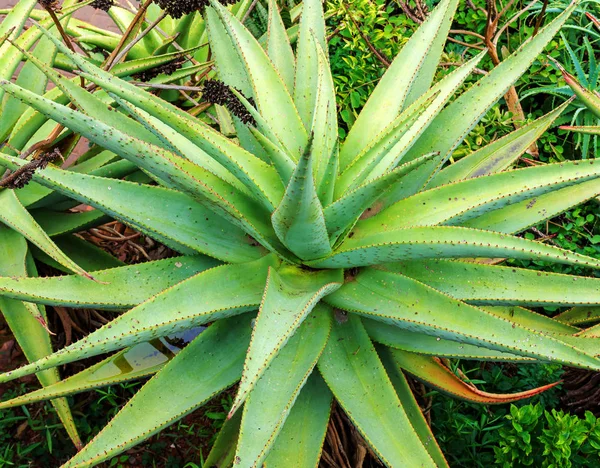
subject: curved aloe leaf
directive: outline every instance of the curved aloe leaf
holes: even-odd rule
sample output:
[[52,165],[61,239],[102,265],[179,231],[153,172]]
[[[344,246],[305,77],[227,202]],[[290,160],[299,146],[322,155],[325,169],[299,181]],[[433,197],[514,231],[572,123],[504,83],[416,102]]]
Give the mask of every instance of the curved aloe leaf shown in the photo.
[[420,100],[401,114],[375,139],[373,143],[367,146],[340,175],[336,182],[334,199],[339,199],[349,190],[355,189],[365,181],[379,177],[388,171],[383,171],[379,174],[372,176],[374,170],[383,160],[391,158],[395,159],[400,158],[407,144],[401,143],[414,129],[420,118],[435,105],[434,101],[438,94],[426,96],[426,99]]
[[408,466],[435,467],[435,463],[421,442],[408,417],[358,316],[350,314],[346,323],[334,323],[330,339],[318,363],[319,368],[327,384],[346,413],[381,460],[389,467],[404,467]]
[[[26,303],[0,296],[0,310],[4,319],[9,326],[27,359],[32,362],[53,353],[49,335],[40,318],[45,322],[45,310],[34,304]],[[0,225],[0,275],[17,275],[25,278],[30,272],[31,259],[28,260],[27,241],[17,232]],[[81,447],[81,442],[68,404],[65,399],[57,399],[52,402],[59,417],[73,442],[77,447]],[[55,368],[41,372],[36,375],[42,386],[49,386],[60,381],[59,373]],[[93,283],[86,279],[86,283]]]
[[406,378],[403,373],[401,368],[393,361],[393,351],[385,348],[378,348],[378,353],[388,375],[392,383],[400,401],[413,427],[420,438],[422,443],[438,467],[447,467],[448,464],[418,404]]
[[[391,122],[399,115],[401,111],[426,92],[429,87],[442,52],[450,25],[458,3],[456,0],[443,0],[433,11],[422,25],[409,39],[379,82],[353,126],[340,152],[340,164],[344,170],[372,139],[374,135],[378,135]],[[425,154],[436,150],[431,150],[421,153]]]
[[32,210],[30,213],[34,219],[46,233],[49,237],[53,237],[87,230],[91,228],[110,222],[111,218],[100,210],[96,210],[76,212],[57,212],[45,209]]
[[179,353],[183,346],[187,344],[199,334],[204,329],[193,329],[185,332],[139,344],[119,352],[112,356],[74,375],[54,384],[7,401],[0,403],[0,409],[4,409],[75,394],[106,386],[137,379],[156,373],[161,369]]
[[242,366],[245,348],[250,332],[250,321],[248,316],[219,321],[211,326],[184,349],[147,383],[142,388],[99,434],[62,468],[70,468],[88,466],[111,458],[153,435],[198,408],[212,397],[233,384],[239,377]]
[[220,468],[230,468],[234,462],[237,442],[239,437],[239,433],[242,417],[242,410],[234,414],[232,418],[225,420],[221,429],[204,463],[206,466]]
[[[277,263],[272,256],[260,260],[240,265],[227,265],[213,268],[198,274],[166,290],[127,312],[79,341],[43,359],[10,372],[0,375],[0,383],[56,366],[126,347],[155,338],[168,335],[185,329],[202,325],[212,321],[256,309],[260,301],[268,267]],[[249,279],[247,271],[254,271]],[[202,297],[202,302],[198,302],[198,297]]]
[[540,196],[524,200],[484,214],[475,218],[469,219],[464,222],[464,226],[479,229],[492,230],[507,233],[515,233],[520,232],[545,220],[552,218],[573,207],[600,195],[600,181],[595,179],[586,182],[547,193]]
[[280,432],[300,391],[316,364],[328,340],[331,328],[332,315],[326,306],[317,306],[277,355],[258,382],[244,405],[243,415],[236,455],[237,464],[250,467],[260,467]]
[[337,149],[338,137],[337,110],[335,89],[326,53],[321,46],[318,39],[313,33],[312,38],[317,60],[317,91],[311,131],[312,137],[309,146],[314,166],[314,174],[315,184],[322,204],[327,204],[332,201],[334,190],[334,179],[338,171]]
[[343,238],[343,234],[354,226],[356,222],[367,209],[377,209],[376,203],[380,197],[384,196],[388,190],[392,190],[396,184],[401,184],[404,178],[410,176],[412,172],[420,167],[424,164],[437,156],[436,154],[424,156],[404,165],[400,166],[392,171],[378,178],[369,181],[349,192],[330,205],[326,206],[323,212],[325,219],[327,228],[333,244],[339,238]]
[[418,379],[435,388],[458,398],[475,403],[488,404],[503,404],[517,401],[534,396],[556,386],[560,381],[529,390],[511,394],[497,394],[485,392],[478,389],[472,384],[462,381],[436,358],[423,356],[395,349],[397,350],[388,350],[394,363],[404,370],[412,374]]
[[327,302],[334,306],[408,330],[465,343],[543,360],[550,359],[570,365],[574,364],[592,369],[600,368],[600,360],[546,333],[528,328],[482,309],[468,305],[408,277],[398,274],[369,269],[360,272],[354,281],[347,283],[337,291],[327,297]]
[[478,305],[527,305],[534,306],[557,305],[574,305],[597,304],[600,299],[600,279],[596,278],[566,275],[518,268],[459,261],[439,260],[405,261],[394,265],[384,265],[384,269],[400,273],[422,282],[457,299]]
[[[34,173],[33,180],[84,203],[88,204],[163,242],[174,249],[185,253],[202,252],[223,260],[234,262],[241,262],[257,258],[262,254],[261,249],[254,248],[244,232],[184,194],[173,190],[156,186],[141,185],[129,182],[86,175],[50,167]],[[25,164],[22,160],[0,153],[0,160],[12,168]],[[150,216],[145,208],[150,200],[154,209]]]
[[561,313],[554,317],[555,320],[572,325],[576,325],[585,324],[590,322],[594,322],[600,320],[600,307],[575,307]]
[[433,188],[450,183],[500,172],[507,168],[517,160],[552,124],[571,103],[568,101],[542,117],[520,128],[472,153],[437,173],[429,184],[429,188]]
[[388,231],[414,226],[427,226],[441,224],[461,224],[470,219],[521,201],[545,194],[552,191],[600,178],[600,165],[591,160],[586,162],[578,161],[571,161],[563,163],[519,169],[466,180],[428,190],[399,201],[371,219],[361,222],[357,228],[368,230],[383,224]]
[[308,271],[294,266],[283,266],[278,272],[275,268],[270,268],[259,313],[254,327],[241,381],[236,398],[229,414],[231,416],[241,405],[271,363],[319,301],[323,297],[339,288],[343,282],[342,272],[338,270]]
[[313,468],[318,465],[329,419],[332,400],[331,392],[316,369],[311,374],[299,394],[265,462],[264,467],[269,468],[275,468],[289,466],[293,466],[297,468]]
[[567,8],[550,23],[538,32],[538,34],[529,39],[514,53],[444,109],[421,136],[419,140],[405,157],[406,160],[411,160],[424,154],[434,151],[439,151],[441,155],[441,161],[445,161],[450,153],[464,138],[488,110],[527,69],[543,50],[546,45],[559,30],[576,7],[576,3],[572,2]]
[[89,274],[70,259],[54,244],[48,235],[19,201],[14,191],[5,189],[0,192],[0,204],[2,208],[0,211],[0,220],[1,222],[17,231],[59,263],[69,269],[73,272],[91,279]]
[[514,354],[450,340],[404,329],[375,320],[363,317],[362,322],[372,340],[389,347],[420,354],[440,357],[476,360],[488,360],[512,362],[530,362],[535,360]]
[[320,268],[351,268],[357,266],[373,265],[385,262],[424,258],[458,258],[465,257],[538,259],[560,263],[583,265],[600,269],[600,261],[596,259],[554,247],[515,237],[493,232],[459,227],[441,226],[433,227],[416,227],[388,232],[384,230],[372,233],[355,228],[348,237],[332,255],[323,259],[307,262],[310,266]]
[[293,95],[295,105],[306,129],[310,129],[312,125],[317,92],[318,70],[316,51],[313,41],[316,40],[324,51],[327,51],[325,24],[322,6],[318,0],[307,0],[302,3],[301,17],[299,26],[296,56],[296,65]]
[[[246,230],[264,244],[273,245],[273,251],[279,244],[270,225],[263,219],[261,207],[243,194],[208,171],[168,151],[132,137],[95,119],[88,117],[65,106],[58,105],[7,82],[0,82],[0,86],[12,94],[23,98],[32,106],[45,113],[51,118],[80,133],[95,142],[137,164],[154,175],[175,185],[185,192],[197,198],[208,207]],[[106,135],[113,136],[107,139]]]
[[0,277],[0,295],[16,299],[49,305],[64,305],[77,308],[124,309],[134,307],[167,289],[203,271],[217,266],[218,262],[208,257],[195,256],[193,257],[180,257],[121,267],[95,272],[96,283],[75,275],[41,278],[20,278]]
[[[307,134],[290,95],[281,77],[259,43],[243,25],[229,11],[216,1],[211,1],[211,5],[216,11],[222,24],[225,28],[243,64],[253,91],[253,95],[261,114],[289,151],[298,156],[302,153],[307,141]],[[212,18],[208,17],[209,23]]]
[[571,75],[563,69],[561,69],[563,77],[576,96],[596,117],[600,117],[600,96],[593,91],[591,91],[583,86]]
[[[67,255],[89,272],[99,271],[124,266],[125,264],[97,246],[74,235],[66,235],[64,236],[59,236],[53,239],[57,246]],[[34,258],[56,269],[65,273],[71,273],[66,268],[59,264],[42,251],[31,245],[31,252]]]
[[283,21],[281,17],[277,3],[273,0],[269,0],[269,12],[267,38],[267,53],[283,80],[290,94],[292,94],[294,87],[295,65],[295,59]]

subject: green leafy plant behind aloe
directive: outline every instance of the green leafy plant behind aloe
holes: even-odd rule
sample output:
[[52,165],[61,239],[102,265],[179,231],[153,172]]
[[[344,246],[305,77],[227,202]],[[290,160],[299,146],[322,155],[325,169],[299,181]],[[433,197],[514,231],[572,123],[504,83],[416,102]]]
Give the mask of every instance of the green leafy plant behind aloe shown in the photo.
[[[91,388],[155,374],[105,428],[65,466],[94,466],[146,439],[239,381],[231,412],[206,462],[207,466],[316,466],[334,397],[381,460],[389,466],[443,466],[447,465],[412,395],[403,371],[458,397],[486,404],[516,401],[548,387],[510,395],[486,394],[461,380],[437,358],[462,358],[529,363],[549,361],[598,370],[597,327],[584,330],[569,324],[600,303],[600,280],[499,266],[475,259],[534,259],[600,268],[599,260],[513,235],[600,193],[600,165],[587,161],[510,170],[514,162],[563,110],[564,106],[447,167],[443,163],[474,125],[540,53],[572,11],[572,6],[462,95],[445,105],[484,55],[477,56],[433,86],[431,82],[458,2],[443,0],[400,52],[374,91],[343,143],[338,141],[335,95],[326,52],[324,19],[320,1],[304,2],[295,54],[276,6],[270,2],[268,39],[262,44],[225,8],[214,1],[204,14],[219,77],[227,86],[211,88],[235,115],[238,142],[233,141],[171,104],[99,68],[47,35],[88,81],[98,84],[131,119],[111,110],[99,98],[53,72],[40,61],[32,61],[73,98],[77,111],[4,80],[2,89],[48,117],[143,169],[158,185],[144,185],[48,167],[33,173],[33,182],[93,206],[184,254],[174,259],[94,272],[95,281],[77,275],[52,278],[0,278],[0,290],[5,297],[42,304],[127,310],[110,323],[71,346],[0,377],[2,382],[119,349],[119,353],[68,379],[0,405],[6,407],[60,397]],[[171,359],[160,359],[145,343],[206,324],[211,325]],[[563,322],[539,315],[524,307],[545,305],[575,306]],[[0,163],[15,171],[27,162],[4,153]],[[173,284],[156,293],[160,280]],[[148,358],[125,359],[146,352]]]

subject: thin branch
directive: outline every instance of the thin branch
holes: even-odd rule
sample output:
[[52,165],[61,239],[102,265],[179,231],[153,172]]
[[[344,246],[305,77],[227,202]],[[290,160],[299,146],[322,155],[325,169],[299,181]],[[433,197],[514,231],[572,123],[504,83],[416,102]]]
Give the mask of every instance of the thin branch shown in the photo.
[[371,51],[379,60],[386,68],[390,66],[391,62],[381,53],[373,46],[360,27],[354,18],[345,4],[343,4],[344,9],[345,9],[348,16],[353,23],[356,28],[363,39],[366,43],[368,47]]
[[540,12],[537,17],[533,33],[533,36],[537,35],[538,32],[544,20],[548,4],[548,0],[544,0],[543,3],[542,8]]
[[111,64],[108,69],[109,71],[125,57],[126,57],[130,50],[144,38],[151,31],[167,16],[167,12],[162,12],[156,20],[149,26],[145,29],[125,47],[123,49],[115,58]]
[[256,5],[258,2],[258,0],[253,0],[252,4],[250,6],[244,15],[241,21],[242,23],[246,23],[245,22],[256,6]]
[[106,70],[110,70],[114,63],[116,58],[124,46],[126,42],[130,37],[135,29],[143,19],[148,8],[153,1],[154,0],[148,0],[143,4],[141,5],[132,21],[123,35],[117,46],[109,56],[106,61],[103,68]]

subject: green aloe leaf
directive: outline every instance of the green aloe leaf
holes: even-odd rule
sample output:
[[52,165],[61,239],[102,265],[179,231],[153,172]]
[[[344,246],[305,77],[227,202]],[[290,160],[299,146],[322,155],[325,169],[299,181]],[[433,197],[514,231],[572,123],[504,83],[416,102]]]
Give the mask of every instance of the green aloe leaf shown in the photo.
[[[11,331],[29,362],[35,361],[52,353],[52,347],[47,329],[45,327],[45,309],[34,304],[22,302],[0,296],[0,310],[4,319],[9,326]],[[24,237],[17,232],[0,224],[0,274],[7,276],[15,276],[26,277],[34,267],[28,253],[27,243]],[[65,399],[57,399],[52,401],[59,417],[75,445],[81,448],[81,442],[68,403]],[[42,386],[49,386],[60,381],[59,373],[55,368],[38,373],[36,375]],[[88,279],[86,283],[92,283]]]
[[357,266],[374,265],[386,262],[425,258],[457,258],[466,257],[535,259],[560,263],[582,265],[594,268],[600,268],[599,260],[555,247],[520,238],[493,232],[453,226],[435,226],[433,227],[416,227],[388,232],[384,230],[374,231],[363,231],[356,227],[333,254],[323,259],[307,262],[311,267],[322,268],[349,268]]
[[216,267],[220,263],[210,257],[200,256],[179,257],[120,267],[107,270],[94,272],[95,282],[91,282],[83,277],[73,275],[42,278],[22,278],[0,277],[0,295],[16,299],[48,305],[68,306],[77,308],[124,309],[134,307],[167,289],[203,271]]
[[510,267],[459,261],[439,260],[430,260],[408,261],[392,265],[384,265],[385,269],[403,274],[428,285],[457,299],[477,305],[520,305],[539,306],[562,305],[592,305],[600,302],[600,279],[587,277],[560,274]]
[[63,467],[70,468],[89,466],[111,458],[153,435],[196,409],[220,392],[233,384],[239,377],[241,371],[245,349],[250,332],[250,321],[248,316],[219,321],[211,326],[184,349],[147,383],[142,388],[99,434]]
[[30,213],[34,219],[46,233],[49,237],[53,237],[87,230],[91,228],[110,222],[111,218],[101,211],[97,210],[74,212],[57,212],[41,208],[43,209],[31,210]]
[[[260,249],[250,246],[251,242],[243,231],[181,192],[156,186],[140,185],[135,183],[80,174],[70,171],[64,171],[50,166],[34,174],[33,180],[86,204],[90,205],[124,222],[139,231],[149,235],[182,253],[204,252],[222,260],[240,262],[258,258],[262,254]],[[0,160],[12,168],[21,166],[24,161],[0,153]],[[154,210],[149,214],[146,208],[149,200]]]
[[[124,266],[125,264],[97,246],[80,238],[75,235],[63,235],[53,239],[55,243],[67,256],[75,261],[87,271],[91,272]],[[32,254],[35,259],[65,273],[71,272],[61,265],[35,246],[31,245],[30,248]]]
[[533,329],[538,331],[555,335],[555,338],[569,341],[571,336],[581,331],[579,328],[565,324],[547,316],[522,307],[506,306],[481,306],[481,308],[493,314],[528,328]]
[[565,130],[571,131],[584,134],[595,135],[600,135],[600,126],[561,126],[560,129]]
[[308,147],[296,167],[286,190],[284,197],[279,206],[271,216],[274,229],[281,242],[292,252],[299,257],[305,259],[313,259],[328,255],[331,251],[326,225],[321,204],[319,200],[313,175],[314,162],[311,142]]
[[337,291],[327,297],[327,302],[331,305],[375,319],[408,330],[465,343],[543,360],[549,359],[569,365],[576,365],[592,369],[600,368],[600,361],[591,355],[546,333],[525,327],[511,320],[459,301],[415,280],[400,274],[368,269],[359,273],[355,280],[346,284]]
[[[23,98],[32,106],[45,113],[51,118],[78,132],[97,143],[133,162],[158,177],[176,185],[185,192],[197,198],[212,210],[217,212],[262,241],[263,245],[271,245],[273,251],[279,244],[270,225],[266,223],[260,206],[240,192],[208,171],[170,152],[132,137],[95,119],[88,117],[65,106],[58,105],[8,82],[0,82],[0,86],[7,90],[12,94]],[[112,138],[105,137],[112,134]]]
[[275,0],[269,0],[269,13],[267,37],[267,53],[283,80],[291,96],[293,92],[295,72],[295,59],[284,24],[279,11],[279,8]]
[[301,389],[315,366],[327,342],[331,328],[332,314],[327,306],[317,306],[280,351],[257,383],[244,405],[243,416],[235,461],[242,466],[261,467],[265,459],[283,426]]
[[307,271],[294,266],[282,266],[279,271],[274,268],[270,268],[259,313],[254,328],[239,388],[230,415],[234,413],[241,405],[269,366],[319,301],[323,297],[339,288],[343,282],[342,272],[337,270]]
[[408,466],[435,467],[435,463],[424,446],[412,425],[408,416],[397,396],[380,360],[358,316],[350,314],[344,323],[334,323],[330,339],[318,363],[319,368],[327,384],[346,413],[381,460],[389,467],[404,467]]
[[[335,196],[336,200],[343,196],[349,190],[354,189],[366,180],[377,176],[371,176],[375,167],[380,164],[383,159],[390,158],[390,154],[394,159],[400,158],[410,144],[410,139],[403,138],[408,135],[418,127],[417,123],[421,117],[435,105],[434,100],[438,94],[428,94],[425,99],[420,100],[401,114],[387,127],[381,133],[372,143],[365,147],[345,169],[336,181]],[[388,171],[381,171],[380,176]],[[402,140],[406,143],[401,144]]]
[[[307,141],[307,134],[290,95],[281,77],[261,46],[248,30],[244,28],[240,21],[236,18],[225,8],[216,1],[212,1],[211,5],[216,11],[222,24],[225,28],[243,64],[250,83],[257,106],[261,114],[288,150],[298,156],[302,153]],[[210,24],[211,17],[207,17]]]
[[188,331],[139,344],[119,352],[100,362],[70,377],[43,388],[1,403],[0,409],[9,408],[70,395],[141,378],[154,374],[160,370],[180,352],[183,345],[187,344],[200,333],[203,329],[193,329]]
[[562,74],[566,82],[580,101],[597,117],[600,117],[600,96],[595,92],[588,89],[583,86],[571,75],[563,69]]
[[393,190],[394,186],[403,182],[404,177],[410,177],[412,172],[437,156],[437,154],[424,156],[401,166],[382,176],[364,183],[355,189],[349,192],[333,203],[325,207],[323,212],[332,244],[339,238],[345,238],[344,234],[354,225],[367,209],[377,209],[377,202],[379,198],[383,197],[388,190]]
[[265,461],[265,468],[275,468],[289,466],[293,466],[297,468],[313,468],[318,465],[329,420],[332,398],[332,394],[319,373],[315,369],[311,374],[299,394],[270,452]]
[[600,176],[600,165],[591,160],[586,162],[576,161],[518,169],[461,181],[422,192],[399,201],[374,217],[359,223],[361,229],[369,230],[385,224],[387,231],[415,226],[428,226],[440,224],[456,225],[494,210],[553,191],[592,180],[597,180]]
[[412,425],[424,446],[438,467],[447,467],[448,464],[427,422],[402,370],[393,359],[394,351],[386,348],[378,348],[378,353],[398,397]]
[[257,129],[251,126],[249,130],[263,150],[265,155],[275,168],[281,180],[285,186],[287,186],[294,170],[296,165],[289,155],[279,145],[274,143],[273,140],[264,135]]
[[321,3],[317,0],[307,0],[302,2],[301,18],[299,26],[296,56],[296,73],[294,83],[294,102],[299,114],[306,129],[310,129],[312,125],[317,92],[318,70],[318,65],[315,47],[313,41],[316,40],[324,51],[328,50],[326,40],[325,22]]
[[554,317],[555,320],[572,325],[576,325],[585,324],[591,322],[595,322],[600,320],[600,307],[574,307],[561,313]]
[[446,184],[500,172],[512,165],[552,124],[571,102],[566,102],[551,112],[472,153],[437,173],[429,184],[429,188],[434,188]]
[[[14,42],[19,45],[22,49],[29,50],[40,38],[42,33],[36,28],[30,28],[19,35],[23,24],[26,19],[31,8],[32,0],[26,0],[19,3],[19,8],[11,10],[16,14],[9,22],[5,19],[2,23],[2,29],[15,27],[14,33]],[[12,77],[24,57],[19,50],[11,46],[9,42],[4,42],[0,47],[0,79],[8,80]],[[58,16],[61,20],[86,5],[78,4],[70,7],[64,8]],[[54,28],[54,21],[48,17],[40,21],[40,24],[49,28]],[[0,103],[4,97],[4,90],[0,89]],[[6,139],[7,134],[0,134],[0,141]],[[3,37],[5,33],[0,33],[0,37]],[[53,37],[52,33],[48,33],[49,37]]]
[[[266,278],[268,267],[278,263],[271,255],[263,259],[245,264],[216,267],[198,274],[166,290],[134,308],[77,342],[43,359],[0,376],[0,383],[56,366],[130,346],[142,342],[168,335],[188,328],[200,326],[206,323],[256,309],[259,305]],[[248,277],[247,272],[252,270],[254,274]],[[202,297],[202,301],[198,302],[198,297]]]
[[518,233],[545,220],[550,219],[575,206],[600,195],[600,181],[595,179],[586,182],[547,193],[540,196],[518,202],[465,221],[464,226],[477,229],[492,230],[507,233]]
[[[335,176],[337,176],[337,153],[338,131],[336,98],[335,89],[327,56],[316,37],[313,33],[312,37],[317,61],[317,91],[311,131],[313,137],[310,146],[312,160],[314,165],[314,176],[319,198],[324,205],[330,203],[333,197]],[[328,167],[330,172],[328,175]]]
[[205,466],[220,468],[229,468],[233,465],[235,457],[236,449],[242,417],[242,412],[238,411],[230,419],[226,419],[204,463]]
[[421,136],[419,140],[405,157],[410,160],[433,151],[439,151],[443,162],[455,147],[460,143],[487,111],[528,68],[544,49],[548,43],[560,29],[576,7],[574,2],[550,23],[538,32],[538,34],[529,39],[507,59],[503,61],[488,74],[444,109]]
[[48,235],[19,201],[13,190],[5,190],[0,191],[0,205],[3,207],[0,211],[0,221],[20,233],[39,248],[59,263],[74,272],[87,278],[91,278],[91,276],[63,253],[52,241]]
[[533,362],[534,358],[529,358],[506,352],[494,350],[478,346],[450,340],[404,329],[375,320],[363,317],[362,322],[372,340],[389,347],[420,354],[441,357],[488,361],[492,360],[503,362]]
[[[47,83],[47,78],[43,73],[36,69],[36,65],[27,60],[17,75],[16,83],[24,88],[37,93],[42,94],[46,91]],[[12,97],[10,97],[2,102],[2,113],[0,116],[0,136],[9,134],[13,127],[27,107],[25,104]],[[56,48],[50,40],[46,38],[42,38],[35,47],[33,56],[37,59],[50,64],[53,64],[57,52]],[[53,33],[58,34],[54,29]]]
[[[404,46],[384,75],[370,97],[349,133],[340,153],[341,169],[345,169],[373,138],[381,132],[399,115],[402,110],[424,94],[429,88],[445,43],[448,31],[458,3],[456,0],[444,0],[437,6]],[[425,154],[436,150],[434,149],[420,153]]]

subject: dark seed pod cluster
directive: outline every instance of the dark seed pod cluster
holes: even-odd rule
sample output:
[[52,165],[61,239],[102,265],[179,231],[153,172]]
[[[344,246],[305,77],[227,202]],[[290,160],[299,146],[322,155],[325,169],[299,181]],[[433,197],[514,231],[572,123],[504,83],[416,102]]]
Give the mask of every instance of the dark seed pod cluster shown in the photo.
[[1,186],[11,189],[19,189],[24,187],[31,181],[32,177],[36,170],[45,168],[49,163],[63,156],[62,155],[57,147],[53,150],[43,154],[22,167],[7,177],[8,181]]
[[53,10],[51,11],[56,11],[60,10],[60,4],[59,0],[39,0],[40,5],[46,9]]
[[[188,14],[202,9],[209,5],[209,0],[156,0],[157,4],[172,17],[176,19]],[[221,0],[221,3],[225,5],[237,3],[237,0]]]
[[186,60],[181,58],[170,62],[138,73],[134,75],[134,78],[140,81],[147,82],[158,76],[162,74],[170,75],[181,68]]
[[[207,80],[204,84],[203,95],[204,99],[213,104],[216,104],[224,106],[235,116],[239,118],[244,124],[255,126],[256,122],[252,115],[248,111],[244,105],[231,90],[231,88],[224,83],[218,80]],[[250,98],[247,100],[255,107],[254,99]],[[237,93],[241,93],[240,89],[236,89]]]
[[113,5],[114,7],[114,0],[94,0],[90,5],[91,7],[107,12]]

